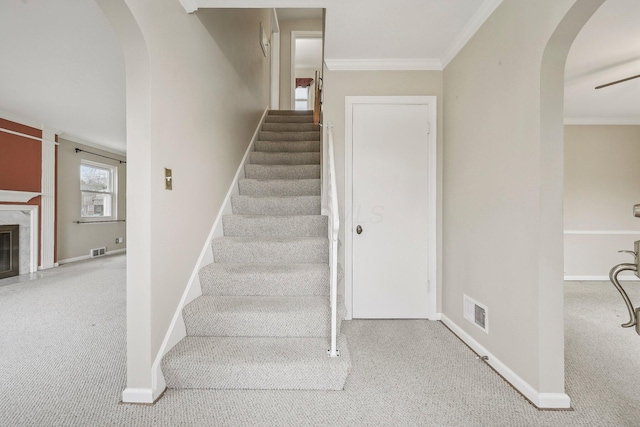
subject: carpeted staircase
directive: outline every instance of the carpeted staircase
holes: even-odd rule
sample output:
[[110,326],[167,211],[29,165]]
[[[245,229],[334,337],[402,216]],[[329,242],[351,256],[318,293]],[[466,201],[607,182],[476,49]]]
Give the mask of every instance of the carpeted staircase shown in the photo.
[[[214,262],[200,270],[202,295],[183,308],[183,315],[188,335],[164,356],[161,367],[168,388],[239,389],[303,389],[342,390],[350,368],[350,360],[344,336],[338,333],[338,347],[341,357],[328,358],[330,330],[329,277],[329,243],[327,237],[327,217],[320,214],[320,134],[318,126],[313,124],[311,112],[287,111],[269,111],[245,171],[245,179],[239,179],[239,194],[231,199],[233,215],[223,216],[224,237],[214,239],[212,243]],[[341,302],[338,307],[338,329],[346,311]]]

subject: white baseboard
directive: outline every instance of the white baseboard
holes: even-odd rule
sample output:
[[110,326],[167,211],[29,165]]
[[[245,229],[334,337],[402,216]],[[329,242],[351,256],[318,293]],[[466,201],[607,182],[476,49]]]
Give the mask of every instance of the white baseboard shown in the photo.
[[183,309],[186,305],[202,294],[198,273],[201,268],[214,261],[211,245],[212,239],[223,235],[222,222],[222,216],[231,212],[231,196],[238,193],[238,180],[244,176],[244,167],[249,161],[250,153],[253,149],[258,136],[269,110],[267,106],[255,130],[251,140],[219,211],[215,219],[212,227],[203,245],[202,249],[180,301],[174,314],[161,346],[152,365],[152,383],[154,391],[165,389],[166,385],[161,368],[161,361],[165,354],[186,336],[186,329],[182,315]]
[[497,358],[443,313],[441,321],[475,352],[479,355],[489,357],[486,361],[490,366],[535,406],[541,409],[569,409],[571,401],[568,395],[564,393],[540,393],[514,372],[505,364]]
[[[609,276],[599,276],[577,275],[565,275],[564,278],[565,281],[610,281]],[[636,275],[631,274],[629,275],[619,275],[618,278],[621,281],[638,281],[640,280]]]
[[[79,261],[90,259],[92,259],[93,258],[89,255],[86,255],[82,256],[61,260],[58,260],[57,264],[61,265]],[[126,252],[126,248],[122,248],[124,249],[109,250],[105,253],[105,257],[107,255],[112,255],[114,254]]]
[[164,391],[164,388],[155,394],[152,389],[148,388],[126,388],[122,393],[122,403],[148,404],[152,404],[161,396]]

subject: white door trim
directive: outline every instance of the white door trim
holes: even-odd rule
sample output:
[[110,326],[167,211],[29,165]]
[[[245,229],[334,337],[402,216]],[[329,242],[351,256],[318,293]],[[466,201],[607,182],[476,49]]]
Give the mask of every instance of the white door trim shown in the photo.
[[427,154],[428,176],[427,188],[428,194],[428,214],[427,223],[428,235],[432,237],[428,241],[428,300],[427,315],[430,320],[440,320],[437,310],[437,189],[436,181],[437,177],[437,96],[345,96],[345,193],[344,220],[345,252],[345,302],[347,310],[347,320],[353,319],[353,243],[352,239],[353,221],[353,114],[353,107],[358,104],[428,105],[430,129],[428,140]]
[[270,108],[273,110],[278,110],[280,103],[279,97],[280,85],[280,29],[276,9],[273,7],[271,17],[271,35],[269,44],[270,46],[271,61],[270,68]]

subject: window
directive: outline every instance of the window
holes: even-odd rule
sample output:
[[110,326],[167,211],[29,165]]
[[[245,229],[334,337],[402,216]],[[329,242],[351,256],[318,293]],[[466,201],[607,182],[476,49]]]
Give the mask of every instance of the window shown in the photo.
[[309,110],[309,101],[310,87],[309,86],[305,87],[295,87],[295,105],[294,110]]
[[114,166],[82,160],[80,170],[81,210],[81,217],[84,219],[116,219],[117,215],[116,205],[117,195],[117,168]]

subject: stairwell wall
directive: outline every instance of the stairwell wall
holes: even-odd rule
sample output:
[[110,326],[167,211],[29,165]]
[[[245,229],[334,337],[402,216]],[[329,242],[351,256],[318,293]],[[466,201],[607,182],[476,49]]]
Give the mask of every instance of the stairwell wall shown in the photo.
[[[563,295],[562,254],[562,115],[564,63],[571,43],[583,25],[603,1],[547,0],[532,2],[505,0],[444,71],[444,150],[443,315],[459,327],[466,336],[490,352],[488,364],[500,363],[505,368],[501,373],[521,382],[515,385],[539,406],[569,405],[564,390]],[[488,307],[489,331],[488,335],[463,318],[463,293]]]
[[[164,381],[153,377],[152,364],[159,351],[168,328],[238,166],[251,139],[252,133],[269,101],[269,58],[264,56],[259,41],[260,22],[270,34],[270,9],[210,9],[187,15],[179,2],[174,0],[121,0],[117,2],[101,0],[100,4],[121,39],[125,53],[127,73],[128,223],[127,327],[128,333],[126,401],[154,400],[162,392]],[[172,169],[173,191],[164,190],[164,168]]]

